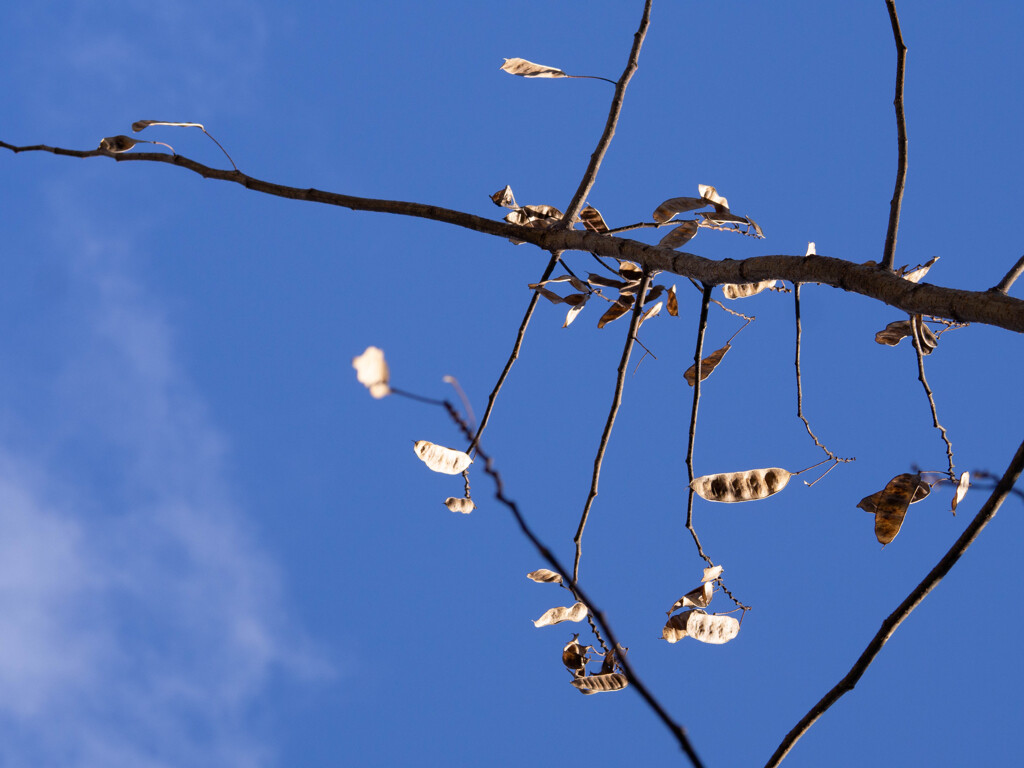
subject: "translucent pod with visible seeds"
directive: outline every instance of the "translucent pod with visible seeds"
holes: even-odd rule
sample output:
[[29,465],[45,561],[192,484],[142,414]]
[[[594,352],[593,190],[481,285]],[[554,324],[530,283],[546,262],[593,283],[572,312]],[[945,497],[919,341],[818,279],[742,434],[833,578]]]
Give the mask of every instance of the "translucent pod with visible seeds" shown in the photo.
[[621,690],[628,685],[628,681],[624,674],[618,673],[591,675],[583,677],[578,677],[572,681],[572,685],[586,695],[602,692],[616,691]]
[[414,449],[418,457],[433,471],[453,475],[462,473],[473,461],[466,453],[434,444],[428,441],[421,440],[414,443]]
[[774,467],[702,476],[695,478],[690,485],[694,492],[706,500],[729,503],[762,499],[774,494],[786,487],[792,474],[784,469]]
[[740,298],[750,297],[775,286],[777,280],[768,280],[755,283],[733,284],[722,284],[723,295],[727,299],[734,300]]
[[527,574],[527,578],[539,583],[562,583],[562,575],[548,569],[541,568]]
[[689,610],[670,618],[663,629],[663,638],[672,644],[688,636],[705,643],[714,644],[723,644],[735,638],[739,631],[740,626],[739,621],[729,615],[709,614],[699,610]]

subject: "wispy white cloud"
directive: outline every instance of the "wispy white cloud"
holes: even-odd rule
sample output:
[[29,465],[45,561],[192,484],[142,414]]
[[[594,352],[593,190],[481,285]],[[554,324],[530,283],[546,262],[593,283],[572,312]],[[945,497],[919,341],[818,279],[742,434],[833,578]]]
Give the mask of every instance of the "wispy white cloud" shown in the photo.
[[259,766],[273,763],[273,745],[246,716],[276,673],[320,679],[332,673],[289,618],[282,574],[233,500],[224,469],[225,443],[176,361],[173,336],[154,297],[117,264],[131,243],[100,242],[78,233],[72,292],[78,323],[75,346],[62,348],[63,365],[46,406],[60,418],[40,416],[41,428],[49,431],[34,448],[0,434],[0,763],[14,766]]

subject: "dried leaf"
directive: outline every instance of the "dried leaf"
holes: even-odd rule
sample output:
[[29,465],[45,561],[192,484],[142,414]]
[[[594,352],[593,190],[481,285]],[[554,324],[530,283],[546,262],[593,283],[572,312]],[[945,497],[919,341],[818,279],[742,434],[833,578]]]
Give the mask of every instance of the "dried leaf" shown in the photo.
[[132,128],[133,132],[139,132],[147,127],[152,126],[190,127],[196,127],[205,132],[205,128],[202,124],[191,122],[177,122],[149,120],[141,120],[133,123]]
[[573,323],[576,318],[583,309],[585,305],[585,302],[574,306],[571,306],[567,313],[563,324],[563,328],[566,328]]
[[912,327],[909,320],[902,320],[890,323],[882,330],[876,333],[875,337],[875,341],[880,344],[892,346],[896,346],[902,339],[908,336],[912,333]]
[[595,286],[614,288],[621,290],[626,286],[626,283],[620,280],[593,273],[588,273],[588,283]]
[[724,284],[722,287],[724,298],[732,300],[742,298],[750,297],[775,286],[777,280],[767,280],[756,283],[734,284]]
[[574,276],[569,276],[569,280],[571,285],[578,291],[589,294],[591,291],[590,287],[585,282]]
[[678,302],[675,283],[668,291],[667,310],[670,315],[676,317],[678,316]]
[[729,503],[764,499],[782,490],[788,483],[792,473],[780,468],[774,467],[702,476],[694,479],[689,486],[705,500]]
[[466,453],[434,444],[423,439],[414,443],[414,449],[418,457],[433,471],[453,475],[462,473],[473,461]]
[[562,660],[566,668],[578,675],[582,675],[588,660],[588,652],[593,646],[584,646],[578,642],[579,634],[574,634],[572,639],[564,646],[562,654]]
[[647,320],[658,315],[663,307],[663,302],[659,301],[652,307],[645,311],[639,322],[637,329]]
[[669,615],[683,607],[703,608],[707,607],[711,600],[713,595],[713,583],[710,581],[706,581],[699,587],[687,593],[677,601],[668,612]]
[[721,565],[715,566],[703,569],[703,574],[702,583],[717,580],[722,573],[724,569]]
[[807,249],[805,254],[805,258],[809,256],[816,255],[816,247],[814,241],[808,243]]
[[528,287],[534,290],[554,304],[564,303],[563,297],[545,288],[540,284],[529,284]]
[[576,293],[568,295],[563,298],[563,303],[567,304],[574,307],[580,306],[586,303],[589,298],[589,294],[583,293]]
[[619,269],[618,271],[621,277],[628,281],[639,281],[643,276],[643,270],[635,263],[628,261],[621,261],[619,265]]
[[369,389],[371,397],[378,399],[385,397],[390,393],[389,380],[389,370],[384,358],[383,350],[370,345],[361,355],[353,358],[352,364],[357,373],[357,380]]
[[970,483],[969,473],[965,471],[960,476],[958,485],[952,503],[952,513],[955,515],[956,508],[965,496],[968,490]]
[[620,300],[610,305],[609,309],[603,314],[598,323],[598,329],[602,328],[609,323],[621,317],[629,312],[633,301],[625,302],[633,297],[620,297]]
[[506,185],[503,189],[498,191],[492,195],[490,199],[497,205],[503,207],[515,209],[518,208],[512,191],[510,186]]
[[913,331],[923,355],[929,355],[937,347],[938,339],[928,326],[925,323],[921,315],[914,315],[911,322]]
[[902,275],[903,279],[914,283],[918,283],[920,279],[924,277],[933,265],[938,261],[939,257],[934,257],[925,264],[915,268],[915,269]]
[[123,153],[133,148],[138,142],[130,137],[123,135],[103,138],[99,145],[99,149],[114,153]]
[[562,576],[559,574],[551,570],[542,568],[527,574],[527,578],[539,583],[562,583]]
[[589,205],[580,212],[579,216],[586,229],[598,233],[603,233],[608,232],[609,228],[598,210]]
[[536,628],[552,625],[567,621],[578,622],[583,620],[587,615],[587,609],[584,603],[578,602],[570,607],[556,607],[548,610],[537,620],[533,622]]
[[586,695],[602,692],[616,691],[621,690],[628,685],[627,677],[620,673],[592,675],[576,678],[572,681],[572,685]]
[[718,194],[716,189],[712,186],[706,185],[698,185],[698,190],[703,199],[715,206],[716,210],[721,211],[729,211],[729,206],[727,199]]
[[659,246],[674,249],[679,247],[690,241],[697,233],[699,226],[699,222],[695,220],[689,220],[684,222],[667,233],[658,243]]
[[656,300],[658,298],[666,291],[663,285],[656,285],[653,289],[649,290],[645,297],[643,302],[645,306]]
[[903,473],[891,479],[883,490],[862,499],[857,506],[875,515],[875,531],[877,540],[884,545],[890,543],[899,532],[909,505],[926,497],[930,492],[930,486],[922,480],[920,474]]
[[474,502],[468,498],[462,498],[450,497],[445,500],[445,505],[450,511],[465,514],[469,514],[476,508]]
[[567,77],[566,73],[559,69],[534,63],[521,58],[506,58],[500,69],[511,74],[524,77],[557,78]]
[[[707,357],[702,359],[701,364],[701,381],[704,381],[714,370],[724,357],[731,347],[728,342],[723,347],[717,350]],[[693,365],[683,374],[690,386],[694,386],[696,379],[696,365]]]
[[710,204],[708,200],[702,198],[682,197],[677,197],[666,200],[656,208],[652,215],[655,222],[661,224],[670,220],[679,213],[702,208]]
[[669,642],[674,643],[683,638],[688,636],[705,643],[716,644],[723,644],[735,638],[740,628],[739,622],[731,616],[705,613],[700,610],[691,610],[676,615],[670,618],[663,629],[663,638]]

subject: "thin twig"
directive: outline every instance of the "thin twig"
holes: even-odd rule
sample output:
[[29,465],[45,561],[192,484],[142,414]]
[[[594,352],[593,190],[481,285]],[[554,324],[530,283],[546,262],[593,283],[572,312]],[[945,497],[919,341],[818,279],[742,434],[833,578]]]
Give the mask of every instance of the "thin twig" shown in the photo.
[[617,371],[617,375],[613,399],[600,441],[595,459],[591,485],[574,540],[576,550],[573,571],[573,580],[577,579],[582,550],[582,538],[592,504],[598,493],[599,479],[603,460],[621,401],[631,352],[643,313],[643,300],[651,283],[652,274],[645,272],[638,288],[630,324]]
[[75,150],[45,145],[16,146],[0,140],[0,147],[13,152],[46,152],[61,156],[81,158],[103,157],[120,162],[163,163],[187,170],[205,178],[234,183],[261,194],[355,210],[413,217],[444,223],[488,235],[527,242],[546,251],[581,251],[618,260],[629,260],[653,272],[665,272],[711,284],[739,283],[771,279],[828,285],[848,293],[865,296],[906,312],[953,319],[962,322],[975,322],[1024,333],[1024,301],[993,291],[969,291],[922,283],[914,284],[874,266],[823,256],[764,255],[741,260],[711,260],[685,252],[650,245],[634,240],[569,229],[534,229],[434,205],[406,201],[366,198],[310,188],[291,187],[252,177],[241,172],[216,169],[183,156],[158,153],[112,153],[102,150]]
[[[495,498],[510,510],[524,535],[528,538],[541,557],[558,573],[567,579],[567,571],[558,559],[543,543],[530,528],[515,502],[506,496],[501,475],[495,468],[492,458],[478,445],[477,453],[484,461],[484,470],[492,479],[495,485]],[[681,748],[695,768],[703,768],[703,764],[691,743],[684,728],[677,724],[639,678],[623,653],[619,658],[623,674],[676,739]],[[589,614],[604,631],[612,648],[622,647],[604,614],[573,578],[567,585],[580,602],[587,606]],[[451,404],[446,402],[443,404],[452,420],[458,425],[467,439],[472,437],[472,433]]]
[[[520,324],[513,348],[503,370],[489,396],[487,405],[478,428],[471,441],[466,453],[472,453],[488,423],[499,393],[514,364],[518,357],[526,331],[538,302],[540,295],[539,291],[534,290],[526,311]],[[559,255],[556,251],[551,257],[538,283],[542,283],[548,279],[559,260]]]
[[687,447],[686,462],[689,485],[687,508],[686,527],[695,542],[699,556],[712,567],[713,562],[704,552],[698,536],[692,524],[694,492],[692,485],[695,476],[693,466],[693,458],[697,417],[700,394],[702,350],[713,286],[705,285],[703,289],[703,295],[700,314],[695,354],[693,395]]
[[903,100],[906,57],[907,48],[904,43],[895,6],[895,0],[886,0],[897,53],[896,80],[894,102],[898,134],[898,166],[893,196],[890,205],[890,213],[881,268],[892,271],[902,201],[908,165],[907,152],[908,144]]
[[634,41],[624,70],[617,83],[603,133],[592,155],[587,168],[573,197],[562,219],[556,227],[561,228],[571,228],[592,189],[602,162],[613,138],[620,115],[627,87],[637,68],[639,56],[649,25],[652,0],[646,0],[640,23],[634,37]]
[[884,646],[901,624],[945,576],[976,539],[982,530],[995,515],[1015,484],[1024,468],[1024,443],[1022,443],[993,492],[967,528],[947,552],[920,583],[885,621],[850,670],[800,721],[786,736],[767,763],[765,768],[775,768],[810,727],[842,696],[853,689]]
[[1024,272],[1024,254],[1008,272],[998,285],[989,290],[1006,295],[1012,285]]
[[798,405],[798,416],[803,422],[807,432],[817,446],[823,450],[830,459],[843,463],[855,460],[855,458],[839,458],[825,446],[819,440],[813,432],[808,421],[802,411],[801,353],[801,341],[802,329],[800,307],[800,297],[801,283],[794,283],[796,338],[795,363]]
[[954,462],[952,446],[945,429],[938,420],[934,397],[926,378],[924,368],[923,353],[919,336],[920,327],[924,324],[918,315],[917,319],[911,318],[912,331],[910,335],[916,352],[919,380],[922,384],[930,405],[934,427],[940,430],[942,439],[945,443],[948,461],[948,475],[951,481],[956,483],[957,479],[954,472]]

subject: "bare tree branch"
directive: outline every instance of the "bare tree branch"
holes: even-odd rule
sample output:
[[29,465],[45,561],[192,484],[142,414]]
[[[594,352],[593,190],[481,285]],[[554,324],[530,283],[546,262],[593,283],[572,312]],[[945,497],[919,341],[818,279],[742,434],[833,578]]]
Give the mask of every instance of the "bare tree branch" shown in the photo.
[[0,141],[0,147],[16,152],[41,151],[69,157],[106,157],[121,162],[157,162],[177,166],[209,178],[232,182],[261,193],[358,210],[403,215],[447,223],[486,234],[528,242],[546,251],[580,251],[640,264],[646,270],[672,273],[711,285],[756,282],[772,279],[790,282],[820,283],[871,298],[912,314],[930,315],[962,322],[976,322],[1024,333],[1024,301],[995,292],[975,292],[906,281],[872,263],[860,264],[819,255],[801,256],[775,255],[719,261],[635,241],[585,231],[544,229],[519,226],[437,206],[409,202],[364,198],[316,190],[291,187],[257,179],[240,172],[214,169],[180,155],[156,153],[110,153],[104,150],[71,150],[44,145],[16,146]]
[[990,290],[1006,295],[1013,283],[1024,273],[1024,255],[1022,255],[1015,264],[1008,272],[1000,282],[1000,283]]
[[581,181],[560,223],[562,228],[571,228],[594,184],[601,164],[613,137],[620,116],[626,89],[637,68],[639,56],[649,25],[652,0],[646,0],[639,28],[634,36],[634,42],[625,69],[617,82],[615,92],[604,130]]
[[643,313],[644,299],[652,281],[652,273],[645,272],[636,293],[631,320],[617,371],[617,375],[612,404],[604,428],[595,458],[591,485],[574,539],[576,549],[573,572],[573,580],[577,579],[582,550],[582,538],[592,504],[598,493],[599,479],[603,460],[621,401],[630,356]]
[[882,624],[879,630],[850,670],[800,721],[787,735],[766,764],[766,768],[775,768],[810,727],[842,696],[853,689],[884,646],[900,625],[946,575],[976,539],[982,530],[995,515],[1015,484],[1024,468],[1024,443],[1022,443],[993,492],[964,532],[921,582]]
[[896,80],[894,102],[898,135],[898,166],[893,196],[890,205],[890,214],[881,268],[892,271],[902,201],[908,165],[907,152],[908,143],[904,110],[904,80],[907,48],[903,40],[894,0],[886,0],[897,53]]
[[712,567],[713,562],[704,552],[698,536],[692,524],[694,492],[692,485],[695,476],[693,466],[693,459],[696,425],[700,394],[701,378],[701,369],[703,353],[703,344],[707,323],[711,294],[713,286],[705,285],[703,289],[703,293],[694,360],[694,386],[686,458],[689,485],[687,506],[686,527],[693,539],[700,557]]
[[[556,556],[549,550],[530,528],[515,502],[506,496],[501,475],[495,468],[492,458],[478,445],[477,452],[484,461],[484,470],[492,479],[495,485],[495,497],[511,511],[522,532],[529,540],[540,555],[557,572],[568,580],[568,573]],[[703,764],[691,743],[684,728],[675,722],[634,671],[624,653],[617,656],[624,675],[658,717],[669,729],[695,768],[703,768]],[[620,644],[605,615],[573,578],[567,585],[580,602],[585,604],[589,612],[603,629],[612,648],[620,648]],[[472,439],[473,434],[452,404],[444,400],[442,404],[467,439]]]

